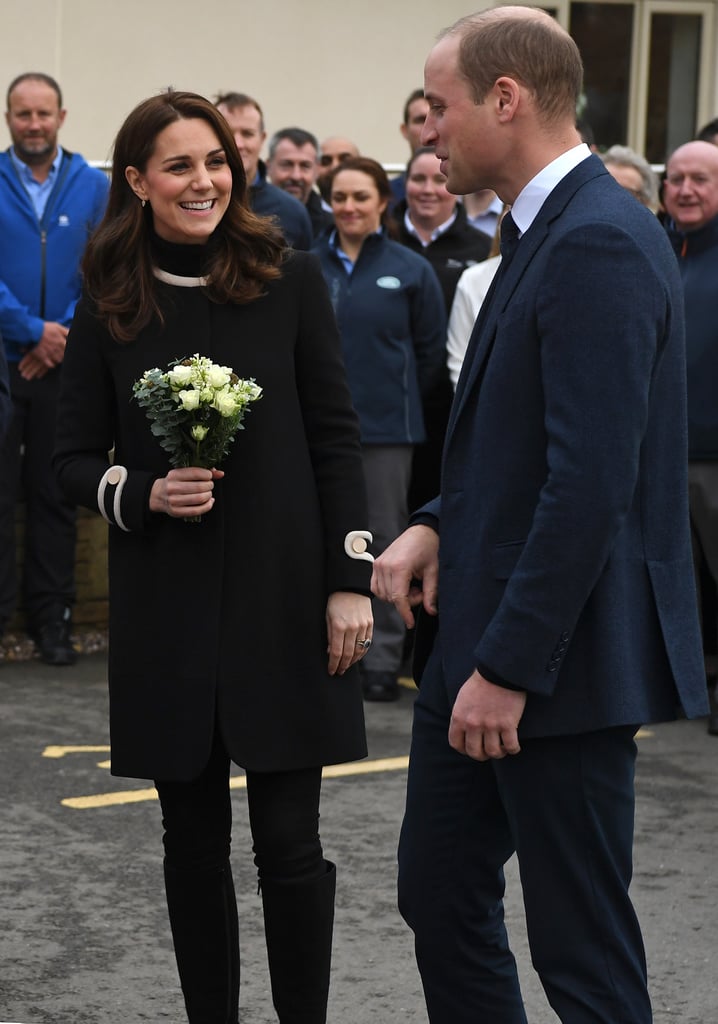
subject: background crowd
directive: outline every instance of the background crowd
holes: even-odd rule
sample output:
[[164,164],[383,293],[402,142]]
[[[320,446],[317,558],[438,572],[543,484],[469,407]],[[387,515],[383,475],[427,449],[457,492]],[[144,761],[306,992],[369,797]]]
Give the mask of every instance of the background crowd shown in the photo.
[[[337,316],[354,404],[359,414],[376,554],[380,552],[406,521],[407,514],[438,493],[440,457],[450,404],[473,323],[498,265],[498,231],[503,205],[490,189],[457,198],[446,190],[445,177],[431,149],[420,145],[428,104],[420,88],[408,95],[398,127],[410,150],[406,171],[390,179],[376,162],[340,133],[319,141],[309,129],[290,125],[268,137],[260,102],[246,92],[226,92],[213,100],[232,131],[247,178],[253,211],[276,219],[291,247],[317,251]],[[58,138],[65,116],[60,89],[50,77],[22,75],[8,88],[6,117],[13,144],[0,158],[0,322],[9,377],[0,366],[0,423],[6,435],[0,455],[0,638],[19,603],[42,658],[52,665],[71,664],[77,655],[71,638],[74,588],[75,512],[58,491],[50,467],[52,435],[64,343],[81,286],[80,263],[87,240],[102,216],[107,188],[106,176],[60,146]],[[718,362],[718,340],[709,315],[713,266],[718,257],[718,159],[716,124],[712,121],[696,134],[697,141],[667,156],[668,172],[664,182],[641,155],[620,144],[595,143],[589,124],[579,123],[581,134],[618,182],[666,223],[687,286],[691,491],[696,571],[703,603],[707,652],[712,655],[716,640],[715,582],[718,577],[718,419],[709,400]],[[363,667],[366,699],[394,700],[407,650],[403,627],[390,608],[380,612],[375,646]],[[16,506],[22,496],[26,519],[21,588],[16,582]],[[713,693],[714,657],[708,657],[708,682]],[[718,731],[715,714],[709,728]]]

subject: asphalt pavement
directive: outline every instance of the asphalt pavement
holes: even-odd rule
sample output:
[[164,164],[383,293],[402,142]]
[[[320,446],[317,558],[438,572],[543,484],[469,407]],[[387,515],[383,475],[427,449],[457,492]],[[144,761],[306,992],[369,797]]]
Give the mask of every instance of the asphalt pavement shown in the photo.
[[[89,1024],[186,1023],[163,902],[160,808],[149,781],[116,779],[109,775],[105,655],[83,656],[73,668],[53,669],[35,660],[0,664],[0,772],[3,800],[0,828],[0,1024]],[[639,739],[634,898],[644,928],[656,1024],[718,1024],[717,780],[718,738],[707,736],[704,721],[682,721],[643,730]],[[411,936],[395,909],[396,843],[402,812],[414,692],[404,688],[399,703],[366,705],[370,752],[368,761],[340,768],[325,779],[322,812],[322,834],[327,856],[338,864],[338,891],[329,1024],[426,1024],[427,1018],[413,957]],[[241,772],[236,771],[233,800],[235,817],[233,863],[240,907],[243,1024],[276,1022],[271,1006],[259,900],[252,861]],[[517,871],[513,861],[508,866],[507,921],[518,961],[530,1024],[556,1024],[529,963]]]

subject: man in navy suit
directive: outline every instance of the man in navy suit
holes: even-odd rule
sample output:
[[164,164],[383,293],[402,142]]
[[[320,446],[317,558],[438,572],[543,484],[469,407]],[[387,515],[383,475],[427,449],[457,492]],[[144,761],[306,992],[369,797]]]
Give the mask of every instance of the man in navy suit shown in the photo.
[[428,650],[416,703],[406,810],[399,852],[399,907],[413,932],[431,1024],[525,1024],[526,1016],[503,922],[504,863],[517,852],[533,963],[555,1012],[564,1024],[648,1024],[651,1020],[642,936],[628,893],[632,870],[635,733],[642,722],[705,714],[706,705],[687,512],[685,367],[681,288],[673,255],[657,219],[616,183],[576,133],[574,114],[583,76],[580,55],[567,33],[541,10],[501,6],[462,20],[444,34],[427,59],[424,88],[430,107],[421,142],[434,146],[451,192],[464,195],[488,187],[513,208],[501,266],[474,329],[449,422],[443,462],[441,496],[423,508],[375,564],[373,588],[378,597],[394,601],[410,626],[413,606],[422,605],[416,655]]

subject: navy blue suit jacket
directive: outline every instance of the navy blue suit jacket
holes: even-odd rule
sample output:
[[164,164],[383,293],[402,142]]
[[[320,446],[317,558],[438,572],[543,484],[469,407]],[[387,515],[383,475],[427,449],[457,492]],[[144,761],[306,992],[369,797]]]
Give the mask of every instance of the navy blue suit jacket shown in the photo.
[[444,451],[441,497],[421,511],[436,516],[440,536],[439,629],[445,681],[451,701],[477,665],[491,678],[529,691],[520,730],[522,737],[566,734],[675,717],[680,702],[688,716],[706,713],[706,694],[689,537],[683,303],[675,257],[658,220],[615,183],[598,159],[591,156],[567,175],[550,194],[478,317],[454,402]]

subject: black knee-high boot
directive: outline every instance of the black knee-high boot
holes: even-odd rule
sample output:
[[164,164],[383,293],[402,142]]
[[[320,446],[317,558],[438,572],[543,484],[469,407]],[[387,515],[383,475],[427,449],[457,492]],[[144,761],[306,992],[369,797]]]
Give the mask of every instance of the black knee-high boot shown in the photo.
[[273,1001],[281,1024],[325,1024],[329,987],[336,876],[334,864],[325,861],[326,871],[322,877],[310,881],[280,882],[263,879],[261,885],[265,928]]
[[220,869],[186,870],[169,867],[165,862],[165,882],[168,908],[180,980],[190,1024],[238,1024],[239,978],[239,947],[237,907],[230,864]]

